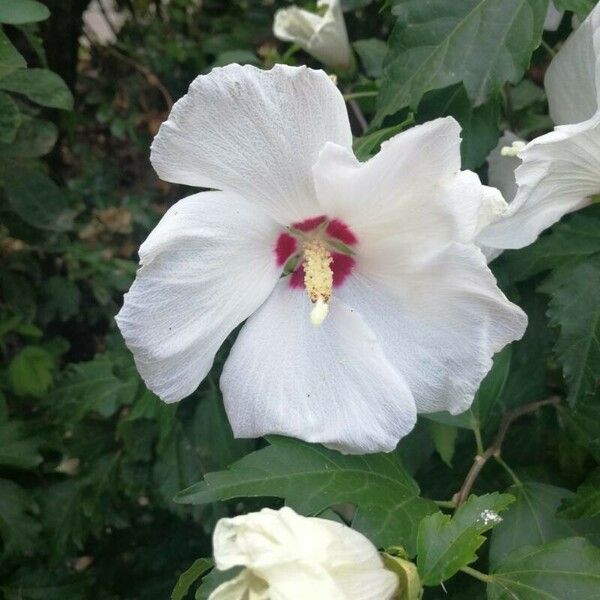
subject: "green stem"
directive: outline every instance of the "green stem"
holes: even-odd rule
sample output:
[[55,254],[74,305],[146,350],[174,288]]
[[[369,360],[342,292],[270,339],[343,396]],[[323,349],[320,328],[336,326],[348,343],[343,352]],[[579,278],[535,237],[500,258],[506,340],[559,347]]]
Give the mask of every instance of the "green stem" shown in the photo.
[[551,57],[551,58],[555,58],[556,54],[555,50],[546,42],[542,39],[540,44],[548,53]]
[[477,454],[483,455],[485,451],[483,444],[482,436],[481,433],[481,429],[478,420],[472,417],[471,423],[471,427],[475,437],[477,449]]
[[356,92],[352,93],[344,94],[344,100],[347,102],[354,99],[361,98],[374,97],[378,95],[378,91],[364,91],[362,92]]
[[522,482],[508,464],[502,459],[500,455],[495,455],[494,457],[497,462],[503,467],[517,486],[521,486]]
[[296,44],[292,44],[288,49],[283,55],[281,59],[281,63],[287,64],[290,59],[300,50],[301,50],[300,46]]
[[452,509],[456,508],[456,504],[454,501],[450,500],[447,501],[443,500],[434,500],[433,502],[438,506],[442,508],[447,508]]
[[493,578],[489,575],[467,566],[461,568],[461,571],[483,582],[487,583],[491,582]]

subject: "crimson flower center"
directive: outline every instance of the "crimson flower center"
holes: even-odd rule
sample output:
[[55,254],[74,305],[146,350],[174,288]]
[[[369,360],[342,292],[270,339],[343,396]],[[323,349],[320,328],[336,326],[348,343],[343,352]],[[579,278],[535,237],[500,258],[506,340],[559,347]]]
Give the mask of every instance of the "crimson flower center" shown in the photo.
[[294,223],[284,232],[279,235],[274,248],[275,258],[278,266],[282,267],[284,274],[289,275],[289,285],[293,288],[305,287],[311,301],[315,306],[311,315],[311,321],[315,324],[320,324],[327,314],[329,302],[334,288],[340,286],[351,273],[355,265],[354,248],[358,242],[357,237],[345,223],[338,219],[329,219],[325,214]]

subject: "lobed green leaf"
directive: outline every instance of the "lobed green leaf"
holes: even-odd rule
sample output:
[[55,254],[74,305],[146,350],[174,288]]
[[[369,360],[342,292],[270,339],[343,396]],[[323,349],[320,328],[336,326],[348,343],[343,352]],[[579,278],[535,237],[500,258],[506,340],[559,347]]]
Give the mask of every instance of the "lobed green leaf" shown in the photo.
[[407,473],[396,454],[379,454],[360,456],[341,454],[318,445],[280,437],[269,437],[270,446],[248,455],[232,465],[228,470],[209,474],[202,481],[179,493],[175,499],[182,503],[200,504],[243,497],[280,497],[301,514],[316,515],[334,504],[350,503],[358,507],[352,526],[362,532],[378,546],[402,545],[413,555],[416,549],[417,527],[422,518],[436,510],[435,504],[418,496],[419,490],[417,484]]
[[422,583],[429,586],[437,585],[456,574],[461,568],[477,560],[476,550],[484,543],[486,538],[481,534],[498,524],[502,520],[498,513],[505,510],[514,499],[511,495],[495,493],[476,497],[472,495],[452,516],[438,512],[423,519],[419,527],[418,536],[418,550],[417,563]]

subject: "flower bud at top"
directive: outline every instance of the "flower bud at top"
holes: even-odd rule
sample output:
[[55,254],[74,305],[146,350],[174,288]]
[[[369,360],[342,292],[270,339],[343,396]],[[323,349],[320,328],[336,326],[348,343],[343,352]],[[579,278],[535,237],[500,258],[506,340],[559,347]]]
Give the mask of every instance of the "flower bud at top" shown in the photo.
[[355,58],[349,40],[342,10],[340,0],[319,0],[318,7],[327,8],[322,16],[294,6],[278,10],[275,16],[273,30],[276,37],[281,40],[298,44],[303,49],[325,65],[337,71],[344,72],[354,71],[355,65]]

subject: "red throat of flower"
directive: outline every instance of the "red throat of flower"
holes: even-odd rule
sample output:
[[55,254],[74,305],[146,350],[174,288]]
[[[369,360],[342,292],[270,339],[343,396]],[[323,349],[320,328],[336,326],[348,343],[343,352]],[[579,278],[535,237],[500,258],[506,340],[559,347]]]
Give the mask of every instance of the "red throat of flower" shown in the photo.
[[358,239],[348,226],[338,219],[328,219],[325,214],[292,224],[285,233],[280,234],[274,248],[277,264],[284,269],[284,273],[290,273],[289,283],[292,288],[305,288],[314,306],[311,315],[311,322],[319,326],[327,316],[329,304],[334,288],[340,286],[353,270],[355,263],[353,255]]

